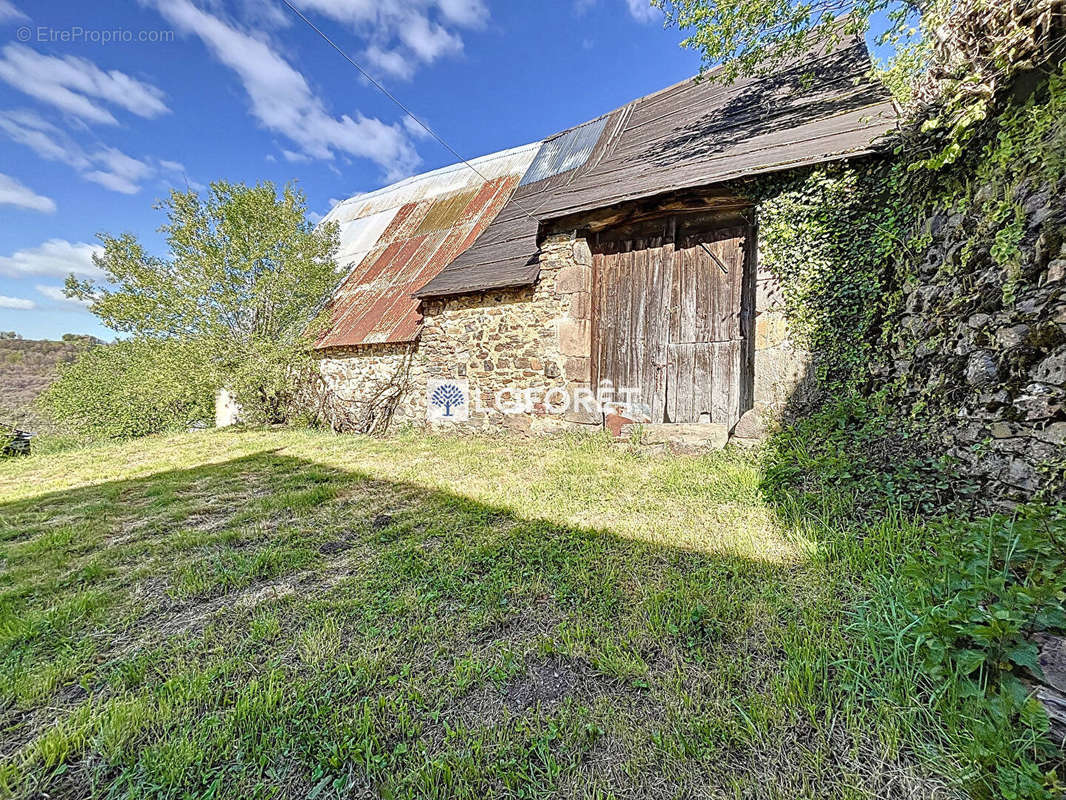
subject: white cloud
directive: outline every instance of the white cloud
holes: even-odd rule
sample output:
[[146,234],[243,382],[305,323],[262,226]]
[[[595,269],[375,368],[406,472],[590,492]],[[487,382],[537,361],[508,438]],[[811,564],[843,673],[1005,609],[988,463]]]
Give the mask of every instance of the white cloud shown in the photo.
[[368,63],[373,67],[391,76],[405,80],[408,80],[414,76],[416,65],[414,59],[397,50],[386,50],[376,45],[372,45],[365,50],[364,55]]
[[22,44],[7,44],[0,53],[0,79],[17,89],[37,99],[90,122],[115,125],[117,120],[104,104],[116,106],[142,117],[151,118],[169,112],[161,90],[117,70],[104,71],[87,59],[72,56],[60,57],[44,55]]
[[[628,10],[632,18],[642,23],[646,23],[664,19],[660,9],[651,5],[650,0],[624,0]],[[576,15],[582,16],[598,4],[598,0],[574,0],[574,11]]]
[[114,191],[126,194],[136,194],[140,188],[139,182],[155,173],[155,169],[144,162],[129,156],[114,148],[105,148],[93,155],[93,161],[104,168],[87,172],[82,176]]
[[104,273],[92,262],[92,256],[103,252],[102,246],[85,243],[73,243],[66,240],[55,238],[47,241],[36,247],[20,250],[9,256],[0,257],[0,274],[16,277],[36,276],[64,277],[72,273],[80,277],[100,278]]
[[36,284],[35,289],[43,296],[57,303],[82,308],[87,308],[91,305],[91,301],[87,301],[74,298],[70,298],[65,295],[63,286],[59,286]]
[[427,139],[432,136],[427,129],[409,115],[405,115],[403,119],[403,124],[408,133],[414,137],[420,139]]
[[410,79],[420,65],[427,65],[444,56],[457,55],[463,51],[463,41],[457,29],[475,29],[484,27],[489,17],[489,12],[483,0],[392,0],[386,3],[375,0],[294,0],[303,10],[320,14],[348,26],[358,35],[368,42],[363,55],[373,67],[395,78]]
[[399,30],[399,37],[419,59],[428,64],[444,55],[459,53],[463,48],[463,43],[460,37],[450,32],[440,25],[432,22],[422,16],[414,15]]
[[[13,141],[28,147],[43,159],[67,164],[78,172],[83,178],[120,193],[136,194],[145,180],[167,172],[174,172],[174,167],[185,169],[177,162],[134,158],[115,148],[106,146],[90,151],[66,133],[34,112],[26,110],[0,111],[0,132]],[[200,184],[188,180],[189,186],[203,188]]]
[[157,163],[160,171],[167,174],[163,177],[171,179],[170,183],[177,182],[173,179],[180,179],[180,182],[184,184],[186,188],[199,192],[207,188],[205,185],[190,178],[184,165],[179,162],[167,160],[159,160]]
[[477,28],[483,27],[487,23],[489,15],[488,9],[482,0],[438,0],[438,4],[443,15],[446,19],[464,27]]
[[4,21],[13,20],[28,19],[27,15],[22,12],[7,0],[0,0],[0,22]]
[[662,18],[662,13],[660,9],[651,5],[649,0],[626,0],[630,15],[639,22],[650,22]]
[[36,307],[36,303],[32,300],[21,298],[11,297],[0,295],[0,308],[23,310],[31,310]]
[[56,204],[51,198],[38,194],[14,178],[0,172],[0,205],[11,205],[52,214],[56,209]]
[[264,38],[238,29],[229,23],[198,8],[187,0],[155,0],[156,7],[168,22],[184,33],[198,36],[217,59],[236,73],[249,97],[252,113],[264,127],[288,137],[308,156],[319,159],[332,159],[337,152],[370,159],[383,167],[389,179],[397,179],[411,173],[421,161],[400,124],[389,125],[358,113],[333,117],[302,75],[274,50]]
[[28,147],[43,159],[65,163],[79,170],[88,168],[91,164],[79,145],[58,128],[34,112],[26,110],[0,111],[0,132],[12,140]]

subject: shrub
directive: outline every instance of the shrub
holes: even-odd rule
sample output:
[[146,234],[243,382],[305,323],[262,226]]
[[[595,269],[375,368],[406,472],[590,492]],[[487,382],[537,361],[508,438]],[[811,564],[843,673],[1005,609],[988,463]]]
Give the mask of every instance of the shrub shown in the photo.
[[215,378],[197,343],[135,339],[90,348],[73,362],[62,367],[57,378],[42,395],[40,402],[46,413],[66,430],[91,439],[114,439],[140,436],[212,420]]

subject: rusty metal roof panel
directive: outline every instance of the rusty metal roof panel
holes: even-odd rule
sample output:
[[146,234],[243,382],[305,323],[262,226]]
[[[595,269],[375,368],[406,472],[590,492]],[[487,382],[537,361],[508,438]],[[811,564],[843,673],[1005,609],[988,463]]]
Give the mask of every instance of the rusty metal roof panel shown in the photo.
[[541,145],[537,143],[474,160],[471,166],[457,165],[416,177],[338,204],[322,221],[336,221],[340,227],[340,247],[336,262],[346,273],[327,305],[332,321],[315,346],[319,348],[411,341],[419,334],[421,319],[413,293],[431,280],[480,235],[508,201]]
[[[545,142],[519,187],[503,209],[493,220],[481,237],[416,294],[419,298],[454,295],[478,291],[527,285],[535,281],[540,272],[537,263],[539,220],[541,209],[560,190],[594,167],[609,150],[623,117],[623,109],[569,130]],[[530,174],[537,175],[537,180],[529,181]]]

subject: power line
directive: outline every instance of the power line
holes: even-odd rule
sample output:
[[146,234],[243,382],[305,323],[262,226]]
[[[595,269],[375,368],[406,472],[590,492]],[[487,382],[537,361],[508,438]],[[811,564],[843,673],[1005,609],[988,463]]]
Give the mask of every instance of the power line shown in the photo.
[[[385,87],[366,71],[329,37],[288,0],[280,0],[285,5],[345,59],[367,80],[388,98],[464,165],[470,169],[484,181],[488,183],[489,179],[464,158],[440,136],[410,110]],[[539,223],[538,219],[515,200],[512,195],[511,201],[532,220]]]

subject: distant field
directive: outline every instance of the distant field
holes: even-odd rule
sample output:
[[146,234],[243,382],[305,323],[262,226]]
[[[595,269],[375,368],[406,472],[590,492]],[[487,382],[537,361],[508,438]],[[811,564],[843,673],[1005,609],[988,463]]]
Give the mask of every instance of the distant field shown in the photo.
[[85,341],[68,341],[0,339],[0,423],[35,430],[42,422],[32,407],[33,400],[47,387],[54,377],[58,364],[73,360],[87,345]]

